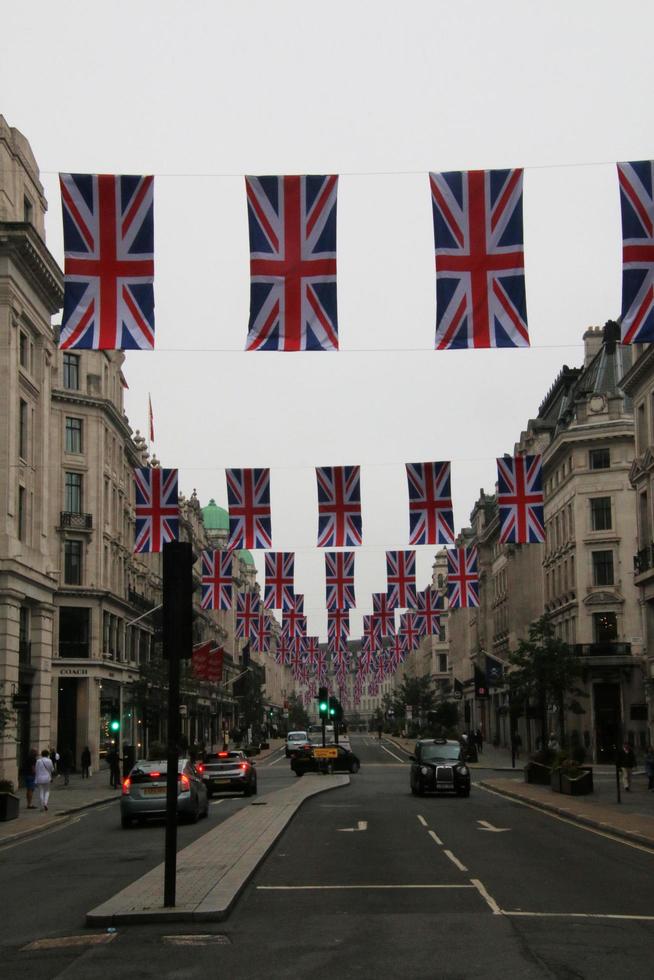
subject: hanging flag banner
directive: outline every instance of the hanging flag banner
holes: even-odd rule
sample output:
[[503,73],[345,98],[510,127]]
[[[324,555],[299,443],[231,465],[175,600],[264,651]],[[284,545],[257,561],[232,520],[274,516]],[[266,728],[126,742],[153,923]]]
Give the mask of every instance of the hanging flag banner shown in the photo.
[[621,329],[622,343],[651,343],[654,339],[654,160],[617,163],[620,194],[623,248]]
[[229,551],[238,548],[251,549],[272,547],[272,538],[270,506],[270,469],[227,469],[226,473],[230,528]]
[[390,604],[386,593],[373,593],[373,612],[377,621],[379,633],[382,639],[393,636],[395,632],[395,617],[394,608]]
[[252,592],[238,592],[237,597],[235,638],[248,640],[256,635],[260,606],[259,598],[257,594]]
[[362,529],[360,483],[360,468],[356,466],[316,467],[318,498],[318,547],[349,547],[362,545]]
[[410,545],[433,544],[453,545],[454,541],[453,513],[449,462],[406,463],[409,497]]
[[223,648],[219,647],[212,647],[209,652],[207,668],[206,669],[206,678],[209,682],[216,683],[221,683],[223,676],[224,652]]
[[440,631],[440,620],[442,609],[442,605],[438,592],[429,587],[417,594],[417,607],[415,616],[416,626],[421,636],[438,636]]
[[349,615],[349,610],[336,609],[328,612],[327,623],[328,621],[328,647],[334,656],[340,656],[344,647],[347,652],[347,643],[350,634]]
[[253,633],[252,644],[255,650],[260,653],[270,653],[270,643],[272,636],[271,615],[260,602],[259,607],[259,612]]
[[61,349],[125,350],[154,348],[154,281],[153,176],[60,174],[64,241],[64,304],[59,345]]
[[201,609],[231,609],[233,605],[233,554],[229,552],[212,550],[201,552]]
[[282,176],[246,177],[246,186],[250,243],[250,268],[251,278],[249,330],[245,350],[305,351],[306,350],[338,350],[336,271],[336,217],[338,176]]
[[499,508],[500,532],[500,542],[519,544],[545,542],[544,523],[544,502],[542,484],[542,455],[524,455],[515,457],[505,456],[497,459],[498,483],[497,501]]
[[415,551],[386,551],[387,577],[387,594],[389,608],[412,608],[416,606],[415,561]]
[[306,617],[304,614],[304,594],[295,594],[289,608],[283,611],[282,618],[283,626],[287,631],[289,639],[293,640],[306,634]]
[[497,659],[486,653],[485,658],[486,678],[487,686],[490,687],[501,685],[504,683],[504,665],[503,661]]
[[208,679],[207,675],[211,645],[211,640],[194,646],[192,652],[191,661],[192,673],[198,679],[204,680]]
[[179,539],[178,469],[138,468],[134,470],[135,484],[135,553],[161,552],[165,542]]
[[355,608],[354,577],[354,552],[325,552],[326,583],[326,605],[328,610]]
[[273,552],[265,554],[265,608],[270,609],[277,609],[284,610],[292,607],[294,600],[294,562],[295,556],[293,552]]
[[436,349],[511,347],[529,347],[525,290],[522,203],[523,170],[500,170],[430,173],[430,182],[434,225],[437,303]]
[[450,609],[479,607],[479,599],[478,556],[477,547],[473,546],[469,548],[461,547],[447,550],[448,570],[448,605]]

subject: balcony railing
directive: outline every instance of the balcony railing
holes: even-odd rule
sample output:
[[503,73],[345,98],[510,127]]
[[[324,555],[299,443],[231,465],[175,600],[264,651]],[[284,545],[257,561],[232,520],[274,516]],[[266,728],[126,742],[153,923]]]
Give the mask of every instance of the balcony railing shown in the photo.
[[577,656],[584,657],[622,657],[631,655],[631,644],[624,642],[603,642],[605,643],[582,644],[576,644],[574,648]]
[[137,608],[143,611],[149,611],[155,607],[156,603],[145,596],[132,589],[128,589],[128,598],[130,603]]
[[92,530],[93,526],[93,521],[92,514],[88,514],[73,512],[60,512],[60,527],[76,530]]

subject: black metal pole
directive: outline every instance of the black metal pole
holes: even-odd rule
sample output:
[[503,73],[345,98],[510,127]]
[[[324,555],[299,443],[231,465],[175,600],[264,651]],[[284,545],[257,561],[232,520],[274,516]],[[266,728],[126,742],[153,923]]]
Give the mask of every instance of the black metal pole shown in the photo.
[[615,754],[616,776],[616,783],[617,803],[621,805],[621,790],[620,781],[621,769],[620,765],[621,745],[621,719],[618,714],[616,721],[616,750]]
[[180,658],[172,651],[169,657],[168,699],[168,733],[166,819],[165,850],[164,896],[164,907],[174,907],[176,898],[177,813],[178,781],[179,711],[180,668]]

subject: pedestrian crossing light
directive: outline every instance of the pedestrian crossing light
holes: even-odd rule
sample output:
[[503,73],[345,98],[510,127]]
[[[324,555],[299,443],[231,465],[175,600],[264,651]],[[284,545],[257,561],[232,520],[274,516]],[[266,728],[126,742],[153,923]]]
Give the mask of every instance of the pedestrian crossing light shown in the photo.
[[318,696],[319,716],[321,719],[325,719],[329,717],[329,708],[328,689],[325,687],[320,687]]

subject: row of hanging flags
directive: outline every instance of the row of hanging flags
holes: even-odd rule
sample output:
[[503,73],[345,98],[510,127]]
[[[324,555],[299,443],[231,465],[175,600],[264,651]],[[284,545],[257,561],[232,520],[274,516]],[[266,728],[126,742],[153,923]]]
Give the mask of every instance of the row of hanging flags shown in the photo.
[[[529,347],[523,244],[523,169],[429,173],[434,232],[436,279],[436,349]],[[153,349],[155,340],[154,297],[154,177],[144,176],[61,174],[65,265],[64,309],[60,338],[61,349]],[[250,314],[246,350],[288,351],[339,349],[336,274],[336,223],[338,176],[246,176],[245,180],[250,246]],[[654,342],[654,161],[617,163],[622,222],[622,283],[621,342]]]

